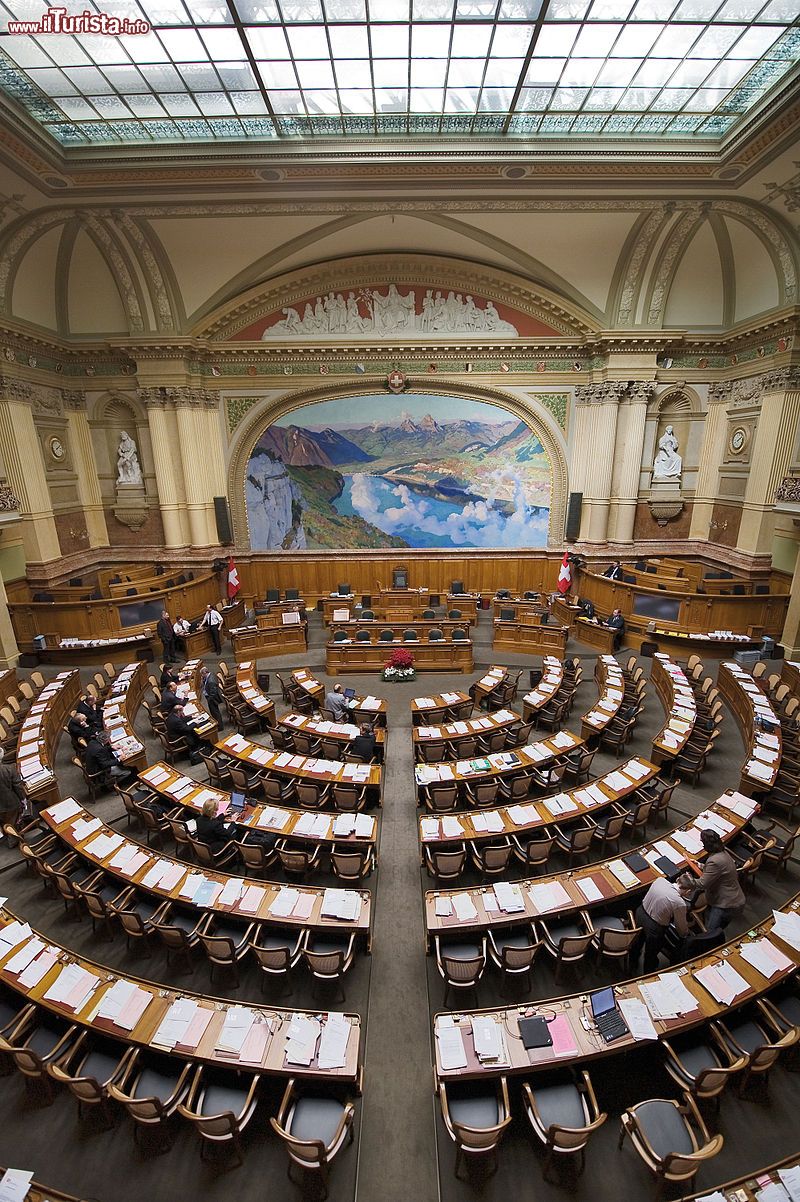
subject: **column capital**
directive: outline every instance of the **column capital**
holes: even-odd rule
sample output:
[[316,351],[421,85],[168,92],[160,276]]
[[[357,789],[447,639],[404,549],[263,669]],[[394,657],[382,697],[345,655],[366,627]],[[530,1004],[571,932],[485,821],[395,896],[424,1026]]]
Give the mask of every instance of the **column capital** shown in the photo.
[[733,386],[731,381],[718,381],[710,384],[708,392],[708,399],[710,404],[720,404],[727,403],[730,399]]
[[10,400],[27,403],[31,403],[33,398],[33,388],[25,382],[16,378],[0,374],[0,399]]
[[140,401],[147,407],[168,408],[217,408],[221,402],[219,392],[200,388],[184,387],[154,387],[152,388],[139,388],[138,393]]
[[635,380],[628,383],[627,395],[626,399],[633,403],[644,404],[648,404],[655,394],[657,387],[656,382],[651,380],[641,381]]
[[789,391],[800,391],[800,366],[787,366],[764,373],[761,378],[761,389],[762,393]]
[[575,397],[577,405],[607,404],[605,403],[618,404],[629,387],[629,383],[625,381],[608,381],[576,386],[575,391]]
[[85,411],[87,407],[86,394],[83,390],[69,390],[63,389],[61,393],[64,408],[69,411]]

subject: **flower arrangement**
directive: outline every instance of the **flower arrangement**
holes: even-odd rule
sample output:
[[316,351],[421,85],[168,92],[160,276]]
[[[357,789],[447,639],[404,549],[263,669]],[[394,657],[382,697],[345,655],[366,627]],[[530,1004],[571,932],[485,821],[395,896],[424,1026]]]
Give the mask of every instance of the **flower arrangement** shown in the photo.
[[412,652],[405,648],[400,647],[393,650],[389,659],[383,668],[382,679],[386,681],[408,681],[415,679],[415,670],[413,666],[414,658]]

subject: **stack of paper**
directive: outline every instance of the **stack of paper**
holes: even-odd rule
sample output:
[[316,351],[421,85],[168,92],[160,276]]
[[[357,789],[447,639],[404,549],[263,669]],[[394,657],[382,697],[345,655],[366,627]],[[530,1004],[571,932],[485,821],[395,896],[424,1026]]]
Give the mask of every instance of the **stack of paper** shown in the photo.
[[467,1059],[461,1030],[451,1015],[442,1015],[436,1020],[435,1033],[440,1065],[443,1071],[451,1071],[467,1067]]
[[505,913],[513,913],[525,910],[525,904],[519,885],[515,883],[497,881],[494,885],[494,894],[498,904]]
[[481,1063],[507,1063],[503,1045],[501,1028],[494,1018],[489,1015],[476,1015],[472,1015],[471,1022],[472,1034],[476,1055]]
[[656,1040],[658,1036],[647,1008],[642,1001],[632,998],[618,998],[618,1006],[633,1038],[637,1041]]
[[322,916],[335,918],[345,921],[354,921],[359,917],[361,906],[361,896],[357,891],[327,887],[324,891],[321,912]]
[[533,883],[528,886],[529,897],[536,913],[544,913],[572,905],[572,900],[559,880],[547,883]]
[[198,1008],[198,1004],[190,998],[177,998],[169,1007],[151,1041],[154,1045],[167,1050],[173,1050],[176,1044],[182,1043],[185,1036]]
[[702,985],[718,1003],[727,1006],[731,1004],[738,995],[749,991],[750,987],[747,981],[724,959],[716,963],[697,970],[694,974],[694,979]]
[[347,1047],[351,1029],[351,1025],[344,1015],[339,1013],[329,1013],[323,1025],[319,1048],[318,1065],[321,1070],[343,1068],[346,1063]]
[[477,910],[469,893],[463,892],[452,895],[452,902],[455,914],[459,921],[464,922],[474,921],[477,917]]
[[740,953],[742,958],[764,976],[769,979],[777,973],[789,971],[793,968],[793,962],[780,951],[767,937],[741,944]]
[[69,963],[63,967],[45,993],[43,999],[58,1003],[75,1012],[81,1009],[100,982],[100,978],[75,963]]
[[790,946],[800,951],[800,916],[794,911],[785,912],[773,911],[774,920],[773,931],[775,935]]
[[321,1027],[318,1019],[311,1015],[295,1012],[292,1016],[287,1036],[285,1051],[285,1059],[287,1063],[305,1066],[309,1066],[313,1060],[316,1052],[317,1041],[320,1037]]
[[669,972],[640,985],[639,992],[651,1016],[655,1019],[668,1019],[695,1012],[700,1004],[687,988],[677,973]]
[[93,1016],[99,1019],[106,1019],[122,1030],[132,1030],[143,1014],[152,999],[152,995],[138,987],[135,983],[118,979],[103,995]]
[[217,1038],[216,1049],[221,1054],[238,1058],[254,1021],[255,1015],[248,1007],[233,1005],[227,1009],[222,1029]]

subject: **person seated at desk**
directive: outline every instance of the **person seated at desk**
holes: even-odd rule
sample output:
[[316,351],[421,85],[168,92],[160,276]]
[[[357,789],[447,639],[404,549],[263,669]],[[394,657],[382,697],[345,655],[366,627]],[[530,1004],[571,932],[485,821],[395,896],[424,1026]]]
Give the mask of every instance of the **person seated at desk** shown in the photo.
[[708,908],[704,916],[704,920],[707,932],[724,930],[732,919],[743,910],[746,900],[738,879],[736,863],[725,847],[719,834],[710,828],[701,832],[701,840],[707,855],[703,871],[695,883],[695,890],[705,892]]
[[200,692],[207,709],[218,725],[221,730],[224,726],[224,722],[221,707],[223,696],[216,677],[207,666],[203,666],[200,676]]
[[348,704],[343,694],[343,690],[341,684],[336,684],[332,690],[325,694],[325,708],[329,710],[333,715],[335,721],[339,722],[345,719],[349,716],[349,711]]
[[360,725],[359,733],[352,741],[349,748],[350,754],[365,762],[370,762],[375,754],[376,742],[376,738],[370,723],[365,722]]
[[199,841],[205,843],[214,855],[221,852],[235,836],[236,828],[234,824],[225,822],[222,815],[217,814],[218,801],[210,797],[204,803],[201,811],[196,820],[196,836]]
[[[21,777],[17,771],[14,763],[3,763],[4,755],[0,747],[0,824],[17,826],[21,818],[33,817],[32,808],[27,799]],[[0,833],[0,843],[6,837]]]
[[602,574],[603,576],[612,580],[618,580],[622,579],[623,573],[622,566],[620,561],[614,561]]
[[110,745],[110,734],[105,731],[100,731],[93,735],[88,744],[85,757],[85,769],[91,775],[102,773],[105,786],[110,787],[115,783],[131,776],[131,771],[123,766]]
[[162,663],[161,668],[161,673],[159,683],[159,687],[162,693],[173,681],[176,685],[180,683],[180,674],[171,669],[167,663]]
[[103,726],[102,706],[98,698],[89,693],[84,693],[76,708],[76,713],[83,715],[92,731],[102,730]]
[[173,740],[185,739],[189,752],[190,764],[196,764],[200,762],[199,748],[209,743],[197,731],[193,723],[186,719],[183,704],[179,701],[173,706],[166,719],[166,728],[168,736]]
[[682,941],[688,934],[687,907],[695,889],[695,881],[687,874],[683,874],[675,882],[671,882],[665,877],[659,877],[650,887],[636,911],[636,924],[643,929],[643,962],[642,967],[644,974],[656,972],[659,954],[667,942],[671,925]]
[[186,641],[186,637],[191,631],[191,625],[189,621],[178,615],[173,625],[173,629],[175,640],[175,646],[185,658],[187,654]]
[[173,708],[180,702],[180,698],[177,693],[178,685],[177,681],[172,680],[162,689],[161,696],[161,703],[160,708],[165,717],[169,715]]
[[624,619],[619,609],[615,609],[605,623],[606,626],[616,631],[614,642],[614,651],[617,652],[622,645],[625,628],[625,624]]
[[95,732],[89,724],[85,714],[76,711],[70,719],[67,725],[67,731],[72,741],[74,749],[78,751],[79,747],[83,750]]
[[578,606],[582,612],[582,616],[588,620],[592,621],[595,620],[595,609],[592,601],[588,599],[582,599],[578,598],[577,603]]

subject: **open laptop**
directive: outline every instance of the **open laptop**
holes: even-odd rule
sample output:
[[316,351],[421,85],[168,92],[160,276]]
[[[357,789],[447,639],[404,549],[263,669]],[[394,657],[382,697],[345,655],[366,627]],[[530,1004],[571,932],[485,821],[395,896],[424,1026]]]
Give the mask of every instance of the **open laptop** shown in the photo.
[[246,808],[246,799],[244,794],[236,792],[231,793],[230,814],[239,814]]
[[595,1024],[604,1041],[608,1043],[612,1042],[628,1033],[628,1028],[617,1007],[613,987],[608,987],[590,994],[590,1001],[592,1013]]
[[345,701],[349,703],[351,701],[356,697],[356,693],[355,689],[351,688],[346,688],[344,691],[344,695]]

